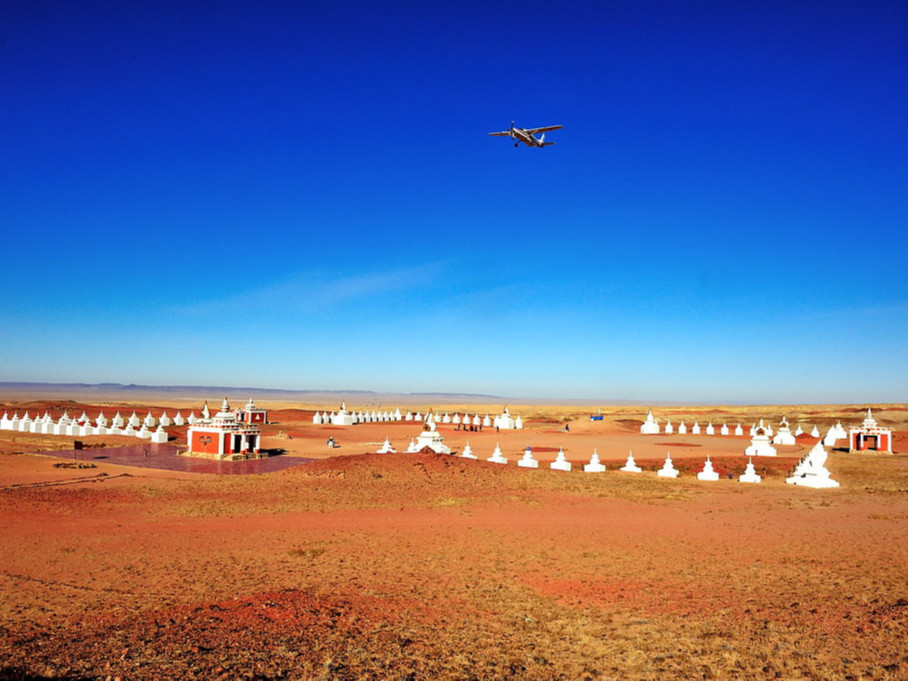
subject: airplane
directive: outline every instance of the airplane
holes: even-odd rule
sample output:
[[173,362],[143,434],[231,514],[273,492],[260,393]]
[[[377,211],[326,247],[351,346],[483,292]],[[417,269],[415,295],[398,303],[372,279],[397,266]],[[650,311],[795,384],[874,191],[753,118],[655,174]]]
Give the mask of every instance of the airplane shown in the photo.
[[[518,148],[520,141],[529,147],[536,147],[541,148],[546,146],[550,146],[556,144],[553,142],[545,142],[545,133],[562,128],[562,125],[558,125],[527,129],[519,128],[514,128],[514,122],[512,121],[510,129],[506,131],[489,133],[490,136],[506,136],[516,140],[514,146]],[[539,133],[543,133],[538,139],[534,136]]]

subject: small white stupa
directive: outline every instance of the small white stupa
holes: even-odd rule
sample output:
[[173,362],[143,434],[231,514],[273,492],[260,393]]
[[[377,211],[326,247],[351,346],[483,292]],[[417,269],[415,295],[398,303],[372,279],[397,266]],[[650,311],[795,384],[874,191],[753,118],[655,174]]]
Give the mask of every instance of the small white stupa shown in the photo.
[[473,455],[472,449],[468,441],[460,455],[463,458],[473,459],[475,460],[479,458],[474,454]]
[[597,451],[595,448],[589,462],[583,466],[584,472],[591,473],[600,473],[606,471],[606,466],[600,462]]
[[168,440],[168,436],[166,432],[162,423],[159,423],[155,431],[150,435],[150,439],[152,443],[159,444],[165,444]]
[[800,423],[799,423],[794,434],[795,438],[803,434],[803,430]]
[[387,435],[385,440],[381,447],[375,452],[379,454],[390,453],[396,453],[396,450],[392,447]]
[[719,474],[713,468],[709,455],[701,471],[697,475],[698,480],[705,481],[717,481],[719,478]]
[[816,424],[814,426],[810,433],[811,437],[818,438],[821,436],[820,432]]
[[488,462],[500,464],[507,464],[508,462],[507,458],[501,453],[500,447],[497,442],[495,449],[492,455],[487,460]]
[[743,436],[744,434],[743,428],[740,423],[738,423],[734,431],[734,435],[739,436]]
[[417,442],[416,438],[411,438],[410,442],[405,452],[408,453],[415,453],[419,451],[419,446]]
[[642,468],[637,465],[634,459],[632,451],[628,455],[625,465],[618,470],[627,472],[638,473],[642,472]]
[[565,457],[565,453],[563,452],[563,448],[560,448],[555,461],[550,464],[550,468],[553,470],[558,470],[568,472],[570,472],[572,468],[572,464]]
[[140,427],[142,421],[138,417],[134,411],[128,420],[129,425],[133,427],[134,429]]
[[657,477],[662,477],[677,478],[679,475],[679,471],[675,468],[668,452],[662,468],[657,473]]
[[666,424],[664,428],[664,433],[667,434],[673,434],[674,432],[674,427],[669,419]]
[[450,448],[444,444],[442,435],[437,431],[434,414],[430,412],[423,426],[423,430],[417,437],[417,441],[418,451],[422,451],[425,447],[429,447],[433,451],[440,454],[451,454]]
[[154,428],[157,424],[155,417],[152,414],[150,410],[149,410],[146,416],[143,421],[144,425],[149,428]]
[[687,434],[687,426],[686,426],[684,421],[682,420],[678,428],[678,434]]
[[710,420],[705,430],[705,434],[708,435],[715,435],[715,429],[713,425]]
[[701,429],[698,422],[695,422],[691,429],[691,434],[698,435],[701,433]]
[[795,436],[791,432],[789,424],[786,417],[783,417],[778,430],[772,439],[772,444],[777,445],[795,445],[796,443]]
[[640,427],[640,433],[646,435],[658,435],[660,431],[658,423],[655,418],[651,409],[650,409],[645,420]]
[[538,460],[533,457],[532,451],[530,446],[527,446],[525,450],[522,458],[517,461],[517,465],[520,467],[531,468],[538,468],[539,464]]
[[720,435],[726,436],[730,434],[730,431],[728,426],[727,423],[723,423],[723,424],[720,430]]
[[822,442],[818,442],[798,464],[792,476],[786,478],[786,483],[794,485],[820,489],[821,488],[836,488],[840,486],[838,482],[832,479],[829,471],[825,466],[828,456]]
[[743,474],[739,478],[739,482],[752,483],[761,483],[761,477],[756,472],[751,458],[749,461]]
[[838,421],[834,427],[836,434],[837,439],[848,439],[848,434],[842,425],[840,421]]
[[745,449],[745,456],[777,456],[777,451],[770,443],[770,438],[764,425],[762,418],[759,423],[753,430],[754,434],[751,440],[751,445]]

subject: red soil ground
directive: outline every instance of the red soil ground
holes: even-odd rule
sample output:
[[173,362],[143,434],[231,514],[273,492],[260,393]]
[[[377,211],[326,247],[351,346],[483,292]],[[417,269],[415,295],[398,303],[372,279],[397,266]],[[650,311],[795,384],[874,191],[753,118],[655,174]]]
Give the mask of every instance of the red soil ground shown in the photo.
[[[54,443],[0,434],[0,678],[221,678],[428,679],[905,678],[908,670],[905,636],[908,631],[908,457],[832,453],[829,466],[841,490],[807,490],[784,485],[785,469],[814,442],[783,449],[785,457],[754,462],[768,474],[764,484],[698,483],[692,476],[709,452],[719,470],[743,471],[745,439],[696,436],[645,438],[630,431],[623,414],[602,422],[572,421],[569,435],[545,425],[520,433],[457,433],[442,429],[449,442],[489,456],[497,440],[513,465],[501,466],[438,455],[364,454],[388,436],[401,449],[419,426],[378,424],[341,430],[339,453],[346,454],[263,475],[225,476],[149,470],[101,463],[91,471],[53,468],[54,459],[17,452]],[[274,442],[292,444],[291,456],[330,453],[324,445],[327,430],[288,412],[270,430]],[[578,465],[597,447],[610,472],[599,475],[518,469],[513,463],[528,443],[542,460],[551,460],[560,445]],[[667,441],[683,477],[675,480],[614,472],[631,448],[647,468],[661,466]],[[907,436],[900,431],[895,448],[904,452]],[[298,433],[292,440],[276,437],[279,430]]]

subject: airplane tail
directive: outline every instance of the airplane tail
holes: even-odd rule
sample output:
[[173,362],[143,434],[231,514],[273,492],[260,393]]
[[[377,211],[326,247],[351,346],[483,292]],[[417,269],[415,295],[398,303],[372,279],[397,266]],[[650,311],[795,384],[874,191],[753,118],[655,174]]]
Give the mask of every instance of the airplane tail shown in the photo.
[[556,144],[553,142],[545,142],[545,133],[544,133],[540,136],[539,141],[539,147],[552,146]]

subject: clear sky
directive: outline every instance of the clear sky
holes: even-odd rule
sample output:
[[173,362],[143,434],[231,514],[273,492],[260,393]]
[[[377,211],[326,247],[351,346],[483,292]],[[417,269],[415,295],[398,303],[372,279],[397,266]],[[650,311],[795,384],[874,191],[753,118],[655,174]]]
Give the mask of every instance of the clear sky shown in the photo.
[[[292,2],[282,3],[42,2],[5,2],[0,17],[0,380],[235,385],[294,389],[477,392],[509,396],[691,401],[908,401],[908,3],[866,0],[810,2]],[[524,128],[563,123],[546,149],[519,148],[486,133],[507,128],[512,120]]]

